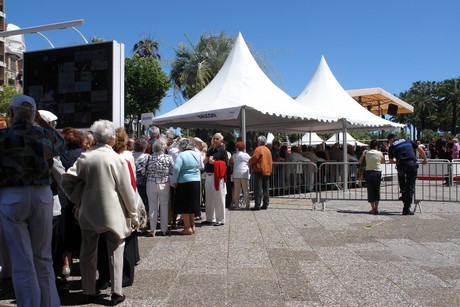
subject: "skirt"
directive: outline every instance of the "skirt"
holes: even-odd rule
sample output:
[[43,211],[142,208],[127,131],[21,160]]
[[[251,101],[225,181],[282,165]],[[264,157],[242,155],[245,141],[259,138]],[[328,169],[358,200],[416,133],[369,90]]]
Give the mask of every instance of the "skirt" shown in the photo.
[[190,181],[192,182],[179,183],[176,187],[175,193],[174,210],[174,214],[191,214],[200,215],[201,213],[200,197],[201,193],[200,181]]

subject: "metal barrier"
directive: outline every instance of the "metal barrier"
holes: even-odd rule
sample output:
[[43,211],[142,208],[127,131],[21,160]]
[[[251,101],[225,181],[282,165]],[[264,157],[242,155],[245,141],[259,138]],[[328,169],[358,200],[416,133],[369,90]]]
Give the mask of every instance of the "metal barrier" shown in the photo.
[[[317,164],[312,162],[278,162],[273,164],[273,171],[270,184],[270,197],[309,199],[313,202],[313,209],[316,209],[316,204],[321,203],[324,212],[326,202],[332,200],[356,200],[367,201],[367,190],[363,179],[358,176],[358,162],[343,162],[328,161]],[[419,165],[414,198],[415,209],[422,211],[421,202],[425,201],[454,202],[460,201],[460,158],[451,162],[448,160],[430,159],[426,165]],[[381,201],[398,201],[401,196],[398,182],[396,165],[387,163],[382,165]],[[251,179],[251,191],[253,191],[253,184]],[[348,174],[345,179],[344,174]]]

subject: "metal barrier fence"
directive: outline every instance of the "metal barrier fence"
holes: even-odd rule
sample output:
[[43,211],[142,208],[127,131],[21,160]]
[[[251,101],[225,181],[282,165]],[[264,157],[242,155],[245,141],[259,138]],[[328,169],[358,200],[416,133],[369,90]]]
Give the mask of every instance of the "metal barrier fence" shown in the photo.
[[[311,162],[278,162],[273,164],[273,171],[270,182],[270,197],[276,197],[306,199],[311,199],[315,210],[317,203],[321,203],[324,211],[326,202],[332,200],[356,200],[367,201],[367,190],[363,179],[358,177],[358,162],[341,162],[327,161],[318,164]],[[414,201],[415,209],[423,210],[420,203],[424,201],[455,202],[460,202],[460,159],[452,160],[429,159],[426,165],[419,164]],[[382,164],[381,201],[397,201],[401,196],[398,182],[396,164]],[[251,179],[251,191],[253,191],[253,183]]]

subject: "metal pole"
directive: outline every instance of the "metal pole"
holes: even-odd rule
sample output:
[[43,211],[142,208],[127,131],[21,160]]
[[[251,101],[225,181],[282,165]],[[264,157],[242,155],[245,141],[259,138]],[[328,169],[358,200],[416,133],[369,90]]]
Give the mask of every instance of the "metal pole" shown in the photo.
[[245,106],[242,106],[241,113],[241,123],[242,139],[245,144],[246,144],[246,125],[245,110]]
[[347,154],[347,128],[345,120],[343,118],[342,122],[343,128],[343,160],[344,164],[343,179],[344,186],[343,189],[344,191],[348,191],[348,166],[347,161],[348,163]]

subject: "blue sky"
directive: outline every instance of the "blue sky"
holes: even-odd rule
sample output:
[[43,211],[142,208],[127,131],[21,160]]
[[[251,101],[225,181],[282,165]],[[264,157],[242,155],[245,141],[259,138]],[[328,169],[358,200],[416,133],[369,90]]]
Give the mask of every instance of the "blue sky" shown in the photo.
[[[47,0],[5,0],[6,21],[23,28],[84,18],[85,24],[77,28],[90,40],[93,36],[124,43],[126,56],[130,56],[133,45],[147,34],[159,41],[164,70],[169,73],[168,63],[174,59],[174,48],[188,39],[195,43],[202,33],[225,33],[236,36],[239,31],[253,49],[265,55],[272,68],[268,73],[270,78],[289,95],[296,96],[304,90],[323,54],[339,83],[346,89],[380,87],[395,94],[408,90],[413,82],[421,80],[440,81],[460,76],[460,0],[389,0],[385,1],[367,0],[346,1],[340,0],[253,0],[213,1],[209,0],[183,1],[176,0],[160,1],[81,0],[77,1]],[[51,31],[44,33],[57,48],[83,43],[83,39],[71,29]],[[49,48],[48,42],[36,34],[27,34],[25,38],[27,51],[31,51]],[[176,107],[171,96],[163,100],[158,116]]]

